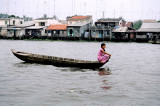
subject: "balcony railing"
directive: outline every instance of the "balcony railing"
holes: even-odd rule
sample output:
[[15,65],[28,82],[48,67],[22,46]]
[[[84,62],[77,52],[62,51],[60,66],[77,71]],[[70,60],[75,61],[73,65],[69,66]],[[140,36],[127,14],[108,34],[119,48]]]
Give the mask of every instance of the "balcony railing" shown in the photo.
[[111,29],[111,27],[109,26],[91,26],[90,29],[93,30],[97,29],[98,30],[103,29],[103,30],[107,29]]

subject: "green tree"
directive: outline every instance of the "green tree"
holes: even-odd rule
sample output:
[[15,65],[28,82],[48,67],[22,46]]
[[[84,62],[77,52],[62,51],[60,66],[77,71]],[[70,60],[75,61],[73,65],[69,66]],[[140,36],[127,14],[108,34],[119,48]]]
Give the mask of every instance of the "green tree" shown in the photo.
[[10,15],[10,17],[17,17],[14,15]]
[[142,20],[137,20],[139,21],[135,21],[133,24],[133,28],[138,30],[141,26],[142,24]]

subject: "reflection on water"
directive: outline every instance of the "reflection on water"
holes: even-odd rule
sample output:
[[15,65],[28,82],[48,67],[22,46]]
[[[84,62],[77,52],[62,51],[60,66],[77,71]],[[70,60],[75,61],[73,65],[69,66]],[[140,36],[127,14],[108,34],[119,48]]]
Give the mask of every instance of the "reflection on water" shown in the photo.
[[[99,77],[100,76],[104,76],[109,75],[111,74],[111,70],[108,68],[100,68],[98,72]],[[111,86],[109,86],[108,81],[109,80],[103,79],[102,81],[102,85],[104,85],[100,87],[104,90],[110,90],[111,88]]]
[[19,51],[23,51],[31,53],[41,54],[62,57],[86,60],[97,61],[97,52],[99,51],[101,43],[95,42],[63,42],[35,41],[20,41],[0,40],[0,49],[1,47],[0,56],[0,106],[24,106],[42,106],[46,105],[57,106],[98,106],[104,106],[108,105],[113,106],[130,106],[134,105],[139,106],[155,106],[160,104],[159,100],[160,96],[160,55],[160,46],[142,43],[106,43],[106,51],[112,54],[112,57],[109,62],[100,69],[83,69],[68,67],[57,67],[50,65],[46,65],[25,63],[18,59],[11,53],[10,49],[15,49]]
[[109,68],[105,69],[107,68],[100,68],[98,74],[101,76],[106,75],[110,75],[111,74],[111,70]]

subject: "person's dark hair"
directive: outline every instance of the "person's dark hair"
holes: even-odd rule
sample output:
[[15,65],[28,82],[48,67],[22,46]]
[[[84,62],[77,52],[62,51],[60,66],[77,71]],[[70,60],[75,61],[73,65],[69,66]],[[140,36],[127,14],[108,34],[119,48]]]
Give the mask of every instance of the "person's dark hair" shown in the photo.
[[[101,45],[101,49],[102,47],[103,46],[107,44],[103,43]],[[105,52],[105,49],[104,50]]]
[[101,47],[107,44],[103,43],[102,42]]

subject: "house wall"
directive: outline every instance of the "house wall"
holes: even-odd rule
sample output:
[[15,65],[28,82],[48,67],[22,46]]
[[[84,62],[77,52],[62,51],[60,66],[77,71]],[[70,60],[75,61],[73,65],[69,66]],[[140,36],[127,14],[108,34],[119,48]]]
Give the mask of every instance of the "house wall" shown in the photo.
[[[0,26],[9,25],[9,20],[5,19],[4,20],[0,20]],[[7,22],[7,23],[6,24],[6,22]]]
[[82,22],[80,23],[92,23],[92,17],[85,19],[81,19],[71,20],[67,20],[68,25],[78,23]]
[[83,26],[68,26],[67,29],[68,36],[70,36],[69,33],[70,29],[74,30],[73,31],[73,36],[76,37],[84,37],[85,33],[85,31],[86,33],[88,29],[89,31],[89,25],[91,24],[87,24]]
[[57,20],[53,19],[47,19],[45,20],[35,20],[35,26],[41,26],[40,23],[43,22],[45,23],[45,26],[48,26],[56,24],[63,24],[61,23]]
[[80,36],[83,36],[84,38],[85,31],[86,33],[88,29],[89,31],[89,24],[87,24],[85,25],[80,27]]
[[88,20],[71,20],[67,21],[68,23],[68,25],[78,23],[87,23],[91,21]]
[[58,36],[65,37],[67,36],[67,31],[60,31],[60,35]]
[[59,35],[55,33],[58,31],[51,30],[49,32],[48,30],[47,36],[53,36],[51,35],[55,36],[53,35],[61,37],[66,37],[67,35],[67,31],[65,30],[61,31],[63,30],[59,30]]
[[[24,20],[19,18],[7,18],[5,19],[1,19],[0,21],[0,25],[20,25],[22,21],[23,24],[24,22]],[[7,24],[4,22],[7,21]]]
[[14,35],[14,31],[12,30],[8,30],[7,33],[7,37],[13,37]]
[[[22,21],[22,25],[24,23],[24,19],[16,18],[10,18],[10,25],[16,25],[20,25]],[[15,20],[15,24],[14,23]]]
[[25,30],[23,29],[19,30],[17,30],[16,33],[16,37],[23,37],[21,36],[25,35]]
[[7,29],[5,28],[6,29],[2,28],[0,32],[0,35],[3,36],[7,36]]
[[21,36],[25,35],[25,29],[21,28],[23,29],[13,30],[7,30],[7,37],[13,37],[14,35],[14,30],[15,32],[15,37],[23,37]]
[[80,27],[73,27],[73,34],[74,32],[73,36],[76,37],[80,37],[81,35],[82,29],[81,31]]
[[91,37],[94,38],[110,38],[112,34],[111,29],[109,28],[102,28],[94,27],[92,28],[91,29]]
[[146,39],[147,37],[147,35],[136,35],[136,38],[139,39]]
[[41,26],[41,23],[44,22],[46,27],[47,25],[48,27],[48,21],[46,20],[35,20],[35,26]]
[[91,34],[92,38],[99,38],[99,31],[95,30],[91,30]]
[[48,34],[45,33],[45,29],[41,29],[41,36],[46,36]]

